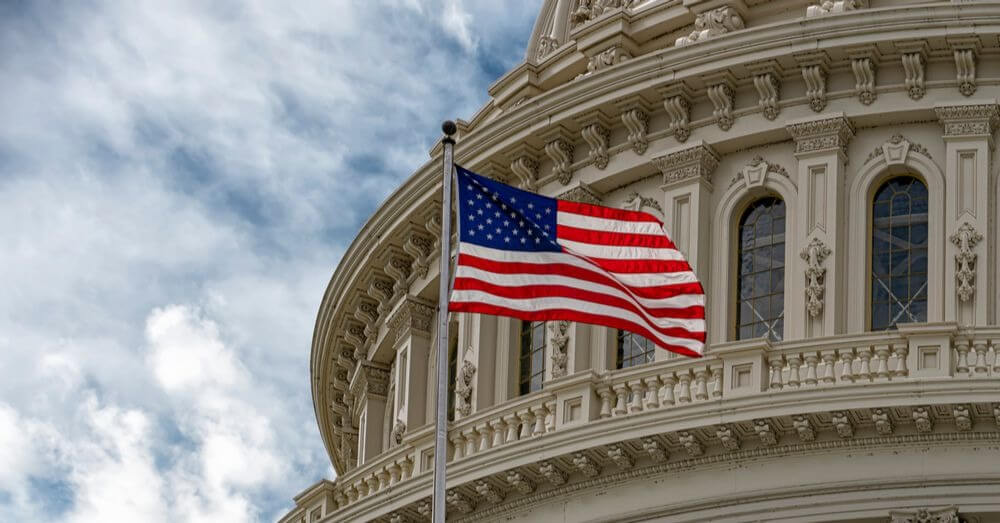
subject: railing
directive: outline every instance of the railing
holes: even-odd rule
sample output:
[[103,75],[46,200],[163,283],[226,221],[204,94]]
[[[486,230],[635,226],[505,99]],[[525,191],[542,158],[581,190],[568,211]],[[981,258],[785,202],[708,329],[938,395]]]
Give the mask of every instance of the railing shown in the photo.
[[[927,324],[902,327],[897,331],[801,340],[772,344],[763,339],[715,345],[706,357],[699,359],[672,359],[600,374],[587,372],[546,383],[545,389],[458,420],[449,426],[449,462],[455,463],[498,449],[584,427],[589,423],[735,398],[883,382],[955,379],[994,378],[1000,376],[1000,329],[960,329],[952,324]],[[415,468],[420,451],[433,448],[433,431],[428,427],[407,435],[403,444],[338,478],[337,503],[341,508],[420,475]],[[568,398],[595,402],[592,409],[583,408],[580,420],[569,424],[559,406]],[[692,436],[689,451],[696,456],[698,444]],[[678,438],[686,446],[684,433]]]

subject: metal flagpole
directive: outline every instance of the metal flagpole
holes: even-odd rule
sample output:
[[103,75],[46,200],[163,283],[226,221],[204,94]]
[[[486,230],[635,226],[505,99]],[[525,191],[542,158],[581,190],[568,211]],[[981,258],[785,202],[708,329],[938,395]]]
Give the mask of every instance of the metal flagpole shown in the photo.
[[455,123],[449,120],[443,123],[442,130],[446,136],[442,139],[443,147],[441,238],[441,254],[440,259],[437,342],[437,388],[436,433],[434,457],[433,506],[433,523],[445,523],[445,497],[447,438],[448,348],[448,309],[450,282],[451,224],[451,204],[452,174],[454,170],[453,149],[455,142],[452,136],[458,131]]

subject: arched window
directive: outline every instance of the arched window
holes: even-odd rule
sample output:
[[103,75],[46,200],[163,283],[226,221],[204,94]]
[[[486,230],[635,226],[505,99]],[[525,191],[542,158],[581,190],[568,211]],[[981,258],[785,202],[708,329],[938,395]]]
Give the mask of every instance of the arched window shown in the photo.
[[784,302],[785,228],[785,204],[780,198],[768,197],[753,202],[740,218],[738,254],[739,266],[738,285],[738,302],[736,322],[738,339],[765,337],[779,342],[783,337]]
[[532,322],[522,321],[520,335],[519,380],[519,394],[522,395],[541,390],[544,377],[545,322]]
[[621,369],[636,366],[654,361],[655,346],[651,341],[639,335],[630,332],[619,330],[617,336],[617,349],[616,368]]
[[884,183],[875,193],[872,206],[871,292],[871,331],[894,329],[898,323],[923,322],[927,320],[928,252],[928,190],[923,182],[913,177],[905,176],[893,178]]

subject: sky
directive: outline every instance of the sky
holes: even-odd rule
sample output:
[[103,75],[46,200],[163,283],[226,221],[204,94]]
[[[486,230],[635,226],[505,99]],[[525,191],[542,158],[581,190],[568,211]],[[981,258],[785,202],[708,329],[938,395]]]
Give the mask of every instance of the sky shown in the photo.
[[0,1],[0,521],[115,522],[275,521],[292,506],[291,497],[320,479],[335,477],[315,426],[307,365],[313,326],[322,294],[343,252],[381,201],[427,159],[444,118],[470,118],[487,99],[487,86],[522,60],[540,0],[307,0]]

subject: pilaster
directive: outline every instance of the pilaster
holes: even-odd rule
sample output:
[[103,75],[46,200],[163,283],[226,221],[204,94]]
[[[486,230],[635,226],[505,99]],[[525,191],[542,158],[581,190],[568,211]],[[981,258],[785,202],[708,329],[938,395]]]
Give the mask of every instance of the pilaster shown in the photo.
[[797,161],[794,178],[798,187],[797,214],[801,219],[786,226],[786,241],[794,242],[793,249],[804,263],[800,265],[797,260],[786,260],[786,269],[802,266],[805,273],[796,272],[786,276],[789,291],[804,294],[807,307],[799,333],[791,333],[788,338],[827,336],[846,331],[846,294],[847,282],[845,278],[846,256],[845,250],[847,231],[844,212],[847,146],[854,134],[853,126],[842,114],[792,121],[785,127],[796,143],[795,154]]
[[711,196],[713,188],[710,178],[719,162],[719,156],[710,145],[699,140],[691,144],[672,149],[652,159],[652,163],[663,175],[664,208],[665,228],[676,246],[683,252],[696,274],[703,280],[707,277],[709,269],[711,218]]
[[434,308],[422,300],[412,296],[405,296],[389,318],[388,325],[396,356],[396,420],[403,423],[410,430],[425,424],[427,418],[428,384],[432,323],[435,317]]
[[[492,407],[495,403],[496,373],[490,371],[494,366],[497,355],[497,333],[498,316],[475,314],[463,314],[461,319],[462,325],[458,342],[457,367],[456,372],[462,368],[466,362],[470,362],[475,370],[472,379],[470,403],[473,412]],[[460,416],[456,413],[456,419]]]
[[358,462],[364,464],[368,459],[379,455],[383,448],[383,427],[389,382],[389,371],[387,367],[368,361],[360,361],[353,375],[350,386],[351,393],[356,399],[359,423]]
[[946,150],[944,170],[947,187],[945,193],[945,231],[947,235],[945,263],[945,321],[956,321],[961,325],[985,325],[993,322],[994,313],[990,298],[996,290],[996,235],[988,233],[996,199],[991,172],[991,157],[994,144],[993,135],[1000,119],[996,98],[936,104],[935,111],[943,126],[943,136]]

